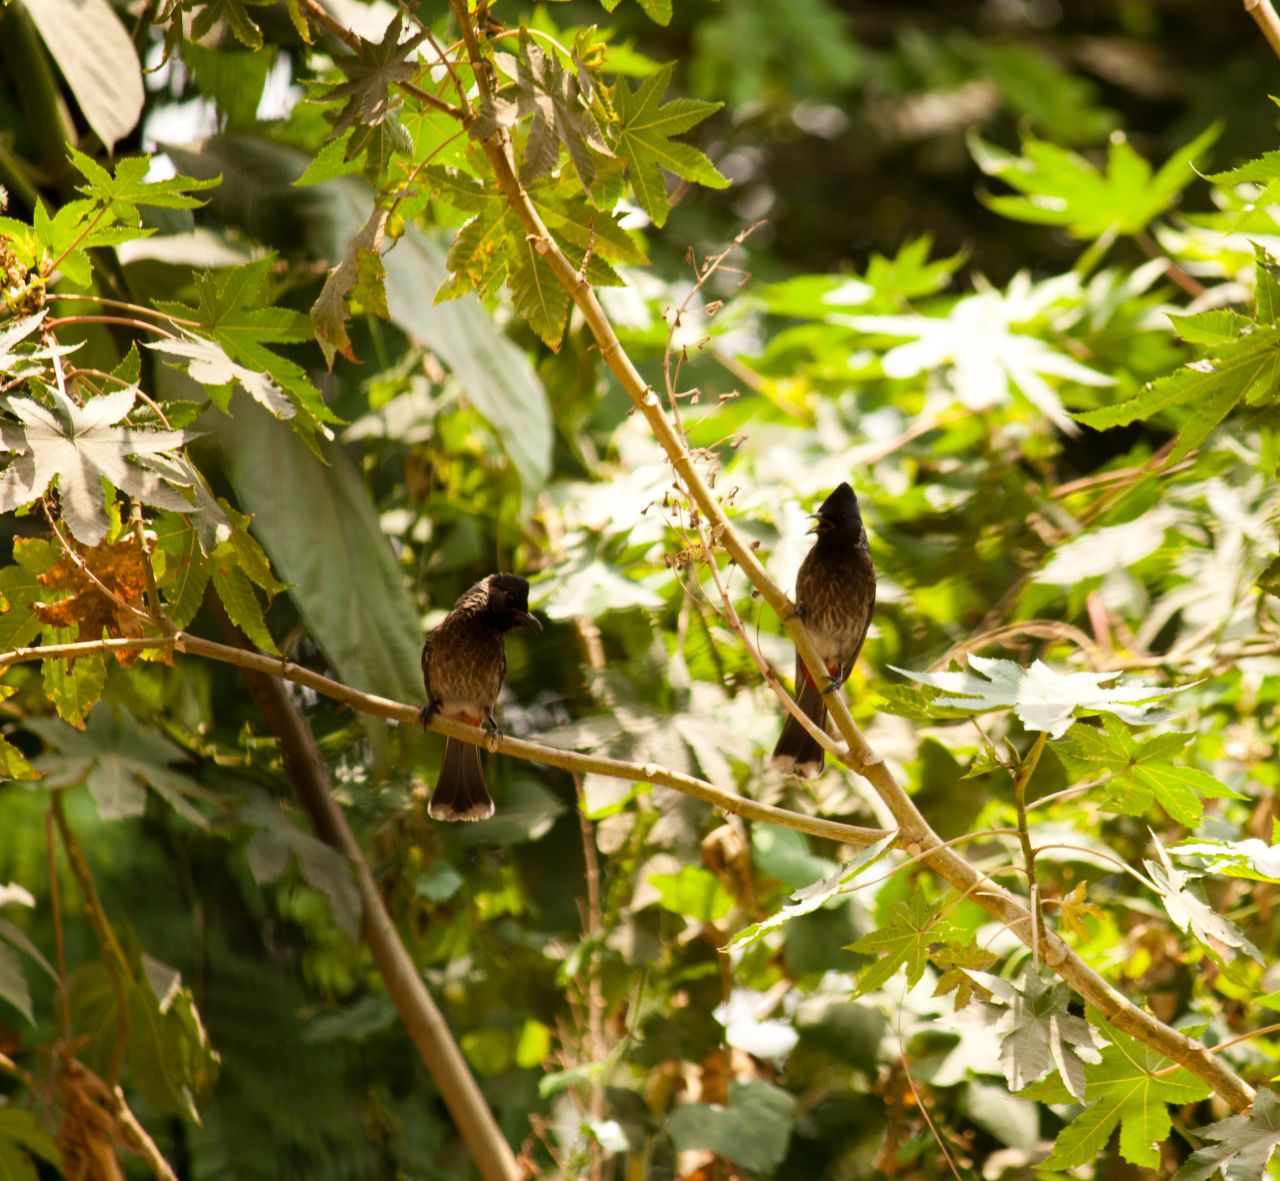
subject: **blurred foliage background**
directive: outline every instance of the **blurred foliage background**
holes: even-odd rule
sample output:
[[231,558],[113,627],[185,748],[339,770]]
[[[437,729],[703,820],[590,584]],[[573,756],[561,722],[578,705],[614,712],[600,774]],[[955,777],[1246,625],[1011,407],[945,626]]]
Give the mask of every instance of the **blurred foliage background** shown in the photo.
[[[1102,909],[1078,912],[1069,939],[1112,982],[1163,1018],[1218,1042],[1265,1023],[1253,998],[1276,994],[1274,885],[1213,880],[1209,899],[1263,950],[1260,965],[1186,938],[1115,864],[1139,865],[1152,839],[1270,840],[1275,807],[1275,417],[1268,375],[1208,419],[1194,393],[1126,417],[1110,411],[1195,359],[1205,338],[1173,335],[1167,314],[1255,308],[1255,245],[1275,242],[1275,217],[1245,184],[1204,179],[1276,147],[1275,54],[1239,7],[1187,0],[836,3],[825,0],[679,2],[665,25],[645,5],[495,4],[493,19],[560,38],[594,24],[607,39],[604,71],[635,81],[675,61],[671,93],[724,104],[687,136],[733,184],[722,191],[676,182],[664,227],[628,203],[627,287],[601,289],[624,343],[657,391],[675,390],[685,427],[737,522],[787,588],[808,544],[805,515],[842,479],[858,490],[881,583],[876,621],[848,691],[853,711],[944,839],[1016,823],[1009,780],[1035,739],[1003,712],[972,725],[890,670],[942,668],[962,652],[1186,685],[1155,725],[1187,739],[1177,761],[1240,796],[1172,808],[1170,795],[1064,794],[1037,816],[1042,886],[1060,909],[1083,882]],[[918,1177],[947,1175],[942,1143],[961,1167],[991,1178],[1058,1175],[1035,1164],[1076,1113],[1069,1094],[1010,1095],[992,1032],[946,1026],[951,1000],[895,979],[851,1000],[875,954],[849,945],[891,922],[896,903],[947,895],[913,870],[815,910],[729,958],[727,939],[835,869],[850,850],[730,817],[668,791],[485,756],[499,814],[485,825],[441,828],[424,815],[441,741],[295,690],[388,905],[508,1136],[547,1177]],[[512,637],[503,712],[506,733],[687,772],[763,801],[875,827],[886,819],[860,779],[838,767],[802,786],[767,769],[780,711],[720,611],[688,502],[575,317],[555,352],[501,298],[433,304],[463,211],[424,182],[397,207],[383,318],[358,305],[332,373],[314,342],[290,339],[276,350],[305,371],[341,424],[307,443],[238,390],[226,415],[183,373],[142,349],[143,385],[166,406],[192,405],[195,458],[215,494],[245,515],[281,583],[260,624],[290,658],[366,691],[418,703],[420,639],[468,585],[497,568],[527,573],[545,633]],[[347,868],[306,833],[275,743],[233,668],[183,658],[109,668],[83,733],[54,722],[38,668],[12,668],[4,731],[46,778],[0,786],[0,879],[24,887],[3,913],[53,960],[44,788],[88,782],[65,797],[107,912],[130,955],[180,971],[220,1062],[178,1086],[157,1054],[131,1048],[123,1076],[140,1117],[183,1178],[451,1178],[469,1175],[465,1153],[359,941]],[[180,174],[223,178],[203,209],[146,209],[155,236],[95,250],[91,297],[196,304],[198,273],[274,254],[266,287],[275,306],[306,314],[373,204],[368,176],[328,159],[324,184],[292,183],[324,156],[323,90],[341,82],[332,38],[305,45],[284,4],[241,8],[261,31],[255,50],[227,19],[166,49],[163,3],[119,7],[146,66],[144,115],[114,154],[161,153]],[[104,157],[26,7],[0,10],[0,175],[15,223],[78,198],[67,145]],[[8,1006],[0,1007],[0,1049],[39,1076],[59,1022],[53,979],[0,940]],[[1171,1176],[1224,1109],[1188,1092],[1171,1133],[1136,1166],[1103,1131],[1077,1176]],[[75,1021],[101,1063],[111,1041],[93,930],[70,908],[65,923]],[[84,322],[55,302],[80,366],[115,372],[130,352],[128,326]],[[1078,725],[1034,767],[1033,799],[1096,779]],[[720,566],[749,633],[777,669],[793,659],[779,624],[721,557]],[[971,901],[947,899],[949,921],[1017,973],[1022,953]],[[402,119],[416,158],[466,164],[417,108]],[[1228,1055],[1255,1082],[1271,1075],[1280,1042],[1260,1037]],[[394,8],[343,2],[332,14],[376,42]],[[2,519],[5,546],[48,535],[38,515]],[[997,873],[1016,847],[995,836],[967,850]],[[188,627],[218,639],[225,625],[210,594]],[[756,226],[704,283],[698,265]]]

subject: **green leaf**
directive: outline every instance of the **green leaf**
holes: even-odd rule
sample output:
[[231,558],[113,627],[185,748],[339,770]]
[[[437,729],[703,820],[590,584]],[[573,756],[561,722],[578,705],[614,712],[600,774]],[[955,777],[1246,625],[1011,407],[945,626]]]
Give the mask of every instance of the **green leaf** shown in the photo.
[[[5,738],[0,737],[0,781],[31,781],[40,778],[40,774],[33,769],[22,752]],[[10,687],[9,694],[13,691]],[[2,696],[8,696],[7,692]]]
[[220,1060],[211,1046],[189,988],[184,985],[180,973],[144,955],[143,965],[145,979],[130,989],[128,996],[130,1012],[129,1071],[131,1080],[158,1111],[176,1114],[197,1125],[200,1121],[198,1099],[212,1090]]
[[8,1106],[0,1109],[0,1176],[7,1181],[38,1181],[39,1175],[28,1154],[34,1154],[56,1168],[62,1160],[57,1145],[50,1134],[38,1122],[38,1117],[34,1112]]
[[1170,850],[1176,857],[1203,860],[1211,873],[1250,880],[1280,883],[1280,846],[1266,844],[1258,838],[1249,838],[1239,841],[1222,841],[1209,839],[1187,840],[1171,846]]
[[162,513],[157,515],[151,527],[156,536],[157,552],[163,563],[163,571],[157,577],[157,586],[162,596],[165,613],[177,628],[186,628],[200,608],[210,577],[210,570],[201,552],[197,532],[186,518],[177,514]]
[[1201,875],[1173,868],[1165,848],[1157,841],[1155,845],[1159,862],[1144,860],[1144,865],[1171,920],[1178,929],[1195,937],[1218,963],[1231,960],[1237,951],[1242,951],[1261,964],[1265,962],[1261,952],[1234,923],[1221,915],[1189,887]]
[[1017,197],[1004,196],[986,197],[984,203],[996,212],[1011,219],[1062,227],[1076,239],[1102,239],[1118,234],[1137,234],[1172,204],[1179,193],[1194,177],[1193,163],[1217,137],[1221,128],[1214,124],[1174,154],[1156,174],[1119,133],[1111,138],[1105,171],[1101,171],[1078,154],[1044,141],[1029,138],[1024,141],[1021,159],[988,144],[975,135],[970,138],[970,149],[979,168],[1023,194]]
[[1042,1164],[1047,1169],[1068,1170],[1099,1159],[1116,1125],[1120,1126],[1120,1152],[1127,1162],[1148,1168],[1156,1168],[1160,1160],[1158,1145],[1169,1137],[1171,1126],[1168,1104],[1179,1106],[1204,1100],[1210,1093],[1208,1086],[1182,1067],[1163,1073],[1174,1064],[1151,1048],[1108,1025],[1105,1031],[1112,1044],[1103,1048],[1099,1062],[1085,1066],[1087,1106],[1058,1134],[1052,1153]]
[[247,804],[236,811],[235,820],[256,830],[245,852],[256,882],[263,883],[275,881],[284,873],[291,861],[295,860],[304,878],[328,898],[331,915],[338,927],[353,941],[358,937],[361,904],[350,866],[340,853],[297,827],[265,793],[252,789]]
[[320,100],[331,103],[339,99],[347,100],[338,112],[325,112],[333,123],[335,136],[358,124],[371,129],[385,123],[402,101],[391,89],[396,84],[412,80],[421,69],[416,60],[408,60],[413,51],[428,35],[428,30],[420,29],[402,41],[403,13],[397,11],[386,27],[380,42],[361,39],[354,53],[338,56],[333,62],[348,80],[323,93]]
[[729,182],[702,152],[686,144],[675,142],[673,137],[688,131],[720,108],[723,104],[691,99],[677,99],[662,105],[661,99],[671,80],[675,63],[668,63],[631,90],[625,80],[619,78],[615,98],[620,123],[617,130],[617,152],[627,158],[630,180],[638,202],[657,227],[664,225],[670,208],[662,169],[683,179],[717,189],[727,188]]
[[[141,65],[130,32],[109,0],[40,0],[23,6],[70,89],[87,123],[107,149],[134,130],[142,113],[145,96]],[[12,30],[6,35],[18,44],[21,40]]]
[[1019,982],[964,968],[974,983],[983,989],[990,999],[972,1004],[960,1013],[974,1022],[984,1025],[1001,1038],[1001,1065],[1011,1089],[1018,1091],[1056,1070],[1067,1093],[1079,1102],[1085,1102],[1085,1065],[1101,1061],[1098,1049],[1102,1042],[1088,1022],[1068,1012],[1072,994],[1062,982],[1046,983],[1029,965]]
[[86,783],[102,820],[109,821],[134,818],[144,814],[147,787],[155,791],[186,819],[202,828],[208,823],[190,801],[208,799],[208,793],[195,781],[171,766],[187,759],[185,752],[150,726],[142,724],[130,712],[107,706],[93,712],[83,733],[48,719],[29,719],[25,724],[57,752],[41,756],[36,763],[47,775],[41,786],[51,790]]
[[1206,1141],[1215,1141],[1193,1152],[1175,1175],[1173,1181],[1207,1181],[1220,1171],[1226,1181],[1260,1181],[1280,1142],[1280,1098],[1271,1090],[1259,1088],[1249,1114],[1233,1116],[1198,1129],[1199,1136]]
[[[101,697],[106,684],[106,667],[102,654],[93,653],[71,660],[64,658],[49,658],[42,662],[43,686],[61,718],[75,727],[83,729],[86,716]],[[73,643],[76,638],[74,629],[45,628],[44,641],[49,644]]]
[[29,1024],[35,1023],[31,994],[18,957],[15,952],[4,943],[0,943],[0,999],[12,1005],[25,1017]]
[[914,986],[922,977],[932,945],[953,941],[963,934],[954,924],[939,917],[942,908],[941,903],[928,903],[922,891],[915,891],[909,902],[899,901],[893,903],[880,927],[856,941],[849,950],[876,957],[873,963],[859,975],[856,996],[866,995],[883,985],[901,968],[905,968],[908,986]]
[[[1028,731],[1046,731],[1052,739],[1059,739],[1069,729],[1077,710],[1084,714],[1110,712],[1130,722],[1141,722],[1157,700],[1179,690],[1120,678],[1118,673],[1059,673],[1038,660],[1026,668],[1008,660],[984,658],[969,654],[967,658],[971,672],[915,672],[894,667],[894,671],[950,695],[931,701],[936,707],[982,711],[1012,707]],[[1113,688],[1104,688],[1106,682],[1118,681]]]
[[778,912],[766,919],[743,928],[726,946],[726,950],[742,949],[756,942],[770,931],[781,927],[793,919],[816,910],[832,898],[838,896],[864,869],[877,862],[893,847],[896,837],[896,833],[886,836],[861,851],[858,856],[843,864],[829,876],[793,893],[789,902]]
[[571,301],[569,293],[531,243],[525,241],[520,243],[512,259],[508,279],[516,313],[525,320],[552,351],[558,351],[568,319]]
[[[252,405],[233,417],[219,420],[214,437],[239,504],[253,515],[253,526],[276,570],[292,586],[289,593],[325,659],[343,681],[359,689],[401,700],[415,700],[422,692],[420,657],[422,634],[419,614],[406,588],[405,578],[383,531],[365,483],[342,447],[323,442],[319,459],[302,442]],[[237,563],[248,553],[241,539]]]
[[225,23],[237,40],[248,49],[259,50],[263,45],[262,31],[248,14],[248,7],[262,7],[272,4],[275,0],[201,0],[203,6],[192,23],[189,36],[190,40],[200,42],[217,27]]
[[1172,407],[1190,407],[1190,415],[1183,423],[1168,462],[1176,462],[1200,445],[1242,400],[1254,406],[1273,403],[1280,381],[1280,326],[1275,322],[1280,298],[1272,292],[1277,287],[1271,274],[1275,262],[1257,247],[1257,319],[1251,320],[1232,312],[1213,312],[1174,318],[1175,330],[1186,339],[1202,345],[1207,355],[1148,385],[1126,401],[1074,416],[1080,421],[1099,429],[1145,420]]
[[1203,811],[1202,798],[1244,798],[1203,771],[1174,765],[1173,760],[1192,739],[1188,734],[1160,734],[1141,742],[1115,715],[1103,714],[1103,727],[1077,724],[1053,747],[1075,780],[1112,776],[1101,788],[1103,808],[1135,816],[1144,814],[1155,801],[1178,823],[1191,828],[1198,823]]
[[264,304],[264,284],[274,262],[270,256],[242,265],[195,276],[197,303],[194,307],[171,301],[156,301],[157,309],[188,322],[186,329],[215,342],[230,361],[253,374],[264,374],[289,395],[299,413],[295,422],[307,437],[314,431],[330,434],[323,424],[339,422],[299,365],[265,346],[272,344],[312,340],[311,326],[306,316],[289,309]]
[[733,900],[716,876],[706,869],[694,866],[686,866],[673,874],[652,874],[645,880],[657,891],[659,905],[675,914],[703,923],[714,923],[725,917],[733,909]]
[[262,606],[250,582],[240,569],[226,558],[219,560],[215,556],[215,563],[211,572],[213,585],[229,617],[260,650],[276,655],[280,652],[267,626]]
[[724,1106],[689,1104],[679,1106],[667,1117],[666,1126],[678,1152],[705,1149],[760,1174],[770,1175],[785,1158],[795,1118],[796,1101],[793,1096],[772,1084],[760,1081],[739,1082],[735,1080],[730,1084],[728,1105]]
[[556,54],[548,54],[522,28],[519,40],[519,57],[497,54],[498,65],[516,78],[517,109],[519,117],[532,117],[519,174],[525,186],[551,173],[560,163],[559,148],[563,144],[583,189],[589,193],[595,180],[596,166],[592,153],[611,158],[614,154],[604,139],[594,115],[585,102],[575,75],[564,70]]
[[29,645],[44,626],[31,609],[33,603],[44,600],[48,593],[40,578],[60,557],[60,549],[55,545],[40,539],[18,539],[14,543],[15,566],[0,568],[0,651],[11,651]]
[[108,218],[137,225],[139,220],[138,206],[179,209],[200,207],[204,202],[190,193],[212,188],[221,183],[221,177],[198,179],[179,175],[167,179],[148,182],[144,179],[151,166],[150,156],[126,157],[116,160],[114,173],[108,171],[73,146],[68,148],[70,159],[88,183],[77,186],[77,190],[101,205]]

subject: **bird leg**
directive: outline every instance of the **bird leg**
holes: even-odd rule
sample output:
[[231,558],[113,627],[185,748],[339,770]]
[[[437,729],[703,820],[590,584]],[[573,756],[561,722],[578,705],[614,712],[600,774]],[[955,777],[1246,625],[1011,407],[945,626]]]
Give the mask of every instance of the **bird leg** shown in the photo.
[[492,711],[486,711],[480,727],[487,735],[486,747],[492,753],[496,753],[499,741],[502,737],[502,730]]
[[419,711],[419,720],[421,725],[425,728],[429,728],[431,722],[436,715],[440,711],[441,703],[439,700],[432,700]]

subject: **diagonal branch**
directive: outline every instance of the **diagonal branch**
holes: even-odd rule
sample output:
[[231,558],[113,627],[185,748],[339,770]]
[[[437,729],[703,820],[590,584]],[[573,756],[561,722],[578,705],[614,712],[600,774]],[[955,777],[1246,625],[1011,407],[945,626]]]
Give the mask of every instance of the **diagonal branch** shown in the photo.
[[[592,287],[559,248],[518,179],[505,131],[481,141],[500,191],[523,224],[532,245],[570,295],[595,340],[604,361],[653,431],[678,478],[709,524],[711,535],[730,555],[778,617],[817,684],[827,683],[826,670],[789,597],[771,578],[699,473],[688,449],[651,388],[626,353]],[[1205,1081],[1236,1110],[1246,1110],[1253,1101],[1253,1089],[1204,1047],[1137,1007],[1069,949],[1057,934],[1042,925],[1034,929],[1024,900],[989,882],[973,896],[992,915],[1018,933],[1085,1000],[1113,1025],[1176,1061]],[[959,891],[973,890],[982,879],[978,869],[944,845],[885,764],[861,734],[837,687],[823,693],[831,716],[847,744],[854,766],[871,784],[899,825],[901,845],[914,855],[919,852],[932,870]],[[486,67],[464,0],[450,0],[479,86],[487,87]]]

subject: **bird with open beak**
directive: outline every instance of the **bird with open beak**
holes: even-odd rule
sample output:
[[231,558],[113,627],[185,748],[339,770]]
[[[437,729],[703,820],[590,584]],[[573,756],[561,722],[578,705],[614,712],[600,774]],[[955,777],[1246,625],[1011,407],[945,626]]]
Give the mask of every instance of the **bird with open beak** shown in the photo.
[[[796,583],[797,614],[807,628],[830,679],[829,684],[818,686],[797,653],[795,683],[797,704],[819,729],[825,729],[827,710],[822,691],[843,683],[853,668],[869,627],[875,602],[876,579],[857,499],[848,483],[841,483],[812,515],[815,543],[800,566]],[[775,769],[802,777],[820,775],[825,760],[822,746],[789,714],[771,758]]]

